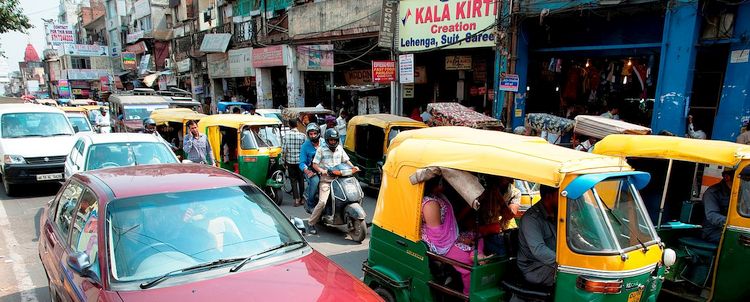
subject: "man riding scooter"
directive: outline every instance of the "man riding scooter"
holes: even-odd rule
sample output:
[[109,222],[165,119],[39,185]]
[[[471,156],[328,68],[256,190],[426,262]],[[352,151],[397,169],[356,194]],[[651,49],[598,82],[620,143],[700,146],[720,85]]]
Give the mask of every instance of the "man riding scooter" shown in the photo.
[[320,175],[318,203],[313,210],[309,220],[309,232],[312,234],[317,234],[316,224],[319,221],[328,201],[331,188],[331,182],[335,180],[334,168],[340,164],[344,163],[351,167],[354,174],[359,170],[351,163],[349,158],[339,143],[340,139],[338,132],[334,129],[327,129],[324,135],[325,143],[324,147],[318,148],[312,161],[312,167]]
[[302,171],[306,181],[307,186],[303,195],[306,201],[304,207],[307,213],[311,214],[316,203],[315,194],[318,190],[319,176],[312,166],[312,162],[319,146],[320,130],[316,123],[309,123],[306,128],[306,132],[307,140],[302,144],[299,155],[299,169]]

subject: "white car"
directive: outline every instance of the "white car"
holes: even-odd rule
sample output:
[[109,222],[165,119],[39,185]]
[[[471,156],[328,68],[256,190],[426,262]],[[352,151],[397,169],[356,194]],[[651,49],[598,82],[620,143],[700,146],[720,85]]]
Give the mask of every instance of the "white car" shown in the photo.
[[54,107],[32,104],[0,104],[0,154],[3,158],[0,168],[2,175],[4,187],[7,195],[14,195],[16,185],[26,183],[53,182],[62,181],[65,159],[75,140],[74,135],[74,129],[62,110]]
[[156,164],[179,163],[178,159],[171,149],[155,136],[150,134],[124,133],[110,133],[104,134],[81,135],[70,152],[65,163],[64,173],[66,179],[79,172],[108,168],[128,166]]
[[93,133],[94,129],[89,121],[87,114],[83,112],[65,112],[66,115],[70,122],[73,126],[76,133]]

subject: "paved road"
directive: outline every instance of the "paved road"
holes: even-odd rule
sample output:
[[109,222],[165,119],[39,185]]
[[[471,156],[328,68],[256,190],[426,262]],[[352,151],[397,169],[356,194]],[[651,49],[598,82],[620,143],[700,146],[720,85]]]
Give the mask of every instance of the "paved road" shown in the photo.
[[[46,275],[38,257],[39,218],[46,203],[56,194],[61,186],[55,184],[42,186],[30,186],[23,188],[23,192],[29,192],[23,196],[12,198],[7,197],[2,189],[0,192],[0,302],[22,301],[26,302],[43,301],[50,301],[48,292]],[[362,277],[361,265],[367,256],[367,249],[369,245],[369,237],[361,245],[348,240],[346,233],[320,226],[318,235],[307,235],[306,237],[313,247],[336,262],[357,277]],[[293,207],[290,195],[285,197],[285,201],[281,207],[287,216],[295,216],[306,220],[308,216],[301,207]],[[375,205],[375,199],[371,197],[366,197],[364,207],[368,215],[368,222],[370,224]]]

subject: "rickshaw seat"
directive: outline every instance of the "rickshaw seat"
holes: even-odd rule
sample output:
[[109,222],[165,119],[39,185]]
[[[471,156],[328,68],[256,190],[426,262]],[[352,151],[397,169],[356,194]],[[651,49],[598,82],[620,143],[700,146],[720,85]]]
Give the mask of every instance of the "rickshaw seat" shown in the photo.
[[703,251],[706,255],[704,256],[713,256],[718,249],[718,245],[695,237],[683,237],[679,239],[679,242],[687,247],[697,250],[698,252]]
[[540,300],[547,301],[551,299],[554,287],[549,287],[542,285],[529,283],[524,277],[523,273],[520,270],[515,259],[514,259],[508,264],[509,272],[504,276],[511,276],[511,278],[504,278],[501,282],[502,287],[512,293],[524,298],[535,300]]

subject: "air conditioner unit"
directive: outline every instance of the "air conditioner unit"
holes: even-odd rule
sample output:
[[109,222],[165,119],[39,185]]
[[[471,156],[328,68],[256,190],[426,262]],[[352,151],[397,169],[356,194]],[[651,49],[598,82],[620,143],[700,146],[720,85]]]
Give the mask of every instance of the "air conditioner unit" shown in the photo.
[[165,70],[166,69],[171,69],[172,67],[172,60],[168,58],[167,57],[164,61]]

